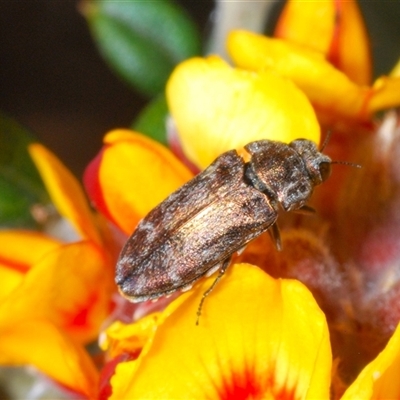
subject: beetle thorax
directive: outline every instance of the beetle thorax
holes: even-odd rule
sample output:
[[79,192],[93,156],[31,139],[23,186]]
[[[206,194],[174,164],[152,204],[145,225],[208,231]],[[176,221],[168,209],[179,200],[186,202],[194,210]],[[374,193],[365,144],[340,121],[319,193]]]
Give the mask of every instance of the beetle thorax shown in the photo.
[[282,208],[287,211],[294,210],[302,207],[309,199],[313,191],[315,185],[322,183],[327,177],[325,172],[321,174],[320,165],[330,166],[330,159],[326,156],[320,153],[313,142],[306,140],[297,140],[292,142],[288,145],[284,143],[261,140],[263,141],[252,142],[244,148],[251,154],[251,158],[248,169],[249,175],[253,175],[252,183],[255,187],[263,192],[273,200],[281,204]]

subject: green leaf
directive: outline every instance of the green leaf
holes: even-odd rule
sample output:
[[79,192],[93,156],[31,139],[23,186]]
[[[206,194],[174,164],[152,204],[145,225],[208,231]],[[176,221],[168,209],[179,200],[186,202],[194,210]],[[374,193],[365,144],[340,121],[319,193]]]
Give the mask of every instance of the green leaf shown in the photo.
[[88,21],[92,34],[101,53],[106,60],[117,73],[135,88],[146,95],[153,96],[162,91],[167,79],[175,65],[185,59],[200,53],[200,39],[196,28],[187,15],[176,5],[166,0],[150,1],[117,1],[113,0],[103,1],[86,0],[82,5],[81,9]]
[[32,206],[39,203],[44,204],[49,203],[49,198],[35,166],[32,161],[27,150],[27,146],[36,140],[31,133],[11,119],[0,113],[0,227],[34,227],[36,224],[30,212]]
[[168,113],[168,108],[165,96],[163,93],[151,101],[140,113],[137,118],[132,125],[132,129],[144,134],[161,143],[167,146],[166,127],[166,120]]

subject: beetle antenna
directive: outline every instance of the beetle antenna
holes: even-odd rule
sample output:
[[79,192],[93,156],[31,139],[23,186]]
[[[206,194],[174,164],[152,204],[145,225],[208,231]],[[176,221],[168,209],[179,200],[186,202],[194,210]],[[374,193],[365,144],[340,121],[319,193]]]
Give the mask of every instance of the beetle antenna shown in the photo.
[[[337,161],[331,161],[331,164],[338,164],[351,166],[357,168],[361,168],[363,167],[359,164],[354,163],[346,161],[339,161],[335,160]],[[319,151],[320,152],[322,153],[325,148],[330,140],[331,137],[333,132],[331,131],[333,130],[328,130],[327,133],[326,137]]]
[[320,149],[318,150],[322,153],[325,148],[330,140],[330,139],[332,135],[332,131],[330,129],[327,133],[326,137]]
[[359,164],[354,163],[346,161],[331,161],[331,164],[337,164],[346,165],[357,168],[361,168],[363,167]]

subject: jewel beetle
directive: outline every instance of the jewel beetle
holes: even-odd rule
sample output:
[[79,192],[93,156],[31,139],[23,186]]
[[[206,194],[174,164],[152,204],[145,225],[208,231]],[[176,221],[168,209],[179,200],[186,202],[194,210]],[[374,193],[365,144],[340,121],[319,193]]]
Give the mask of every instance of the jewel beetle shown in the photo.
[[223,153],[207,168],[173,193],[143,218],[122,249],[116,268],[116,282],[121,293],[132,302],[141,302],[190,288],[195,281],[204,276],[208,276],[220,269],[219,274],[211,288],[204,294],[197,313],[199,318],[203,301],[227,268],[232,255],[265,231],[269,230],[276,243],[280,247],[279,233],[276,223],[280,206],[285,211],[308,209],[306,204],[312,194],[314,187],[325,181],[330,175],[332,160],[320,152],[314,142],[304,139],[297,139],[288,144],[276,141],[262,140],[252,142],[243,147],[250,157],[248,163],[234,150]]

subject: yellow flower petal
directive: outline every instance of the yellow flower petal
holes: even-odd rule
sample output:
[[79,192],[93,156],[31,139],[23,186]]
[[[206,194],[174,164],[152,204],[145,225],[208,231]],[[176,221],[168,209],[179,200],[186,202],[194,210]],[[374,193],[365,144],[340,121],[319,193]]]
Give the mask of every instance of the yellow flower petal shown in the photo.
[[192,174],[168,149],[145,136],[121,129],[113,131],[105,136],[104,141],[106,146],[102,154],[100,164],[97,171],[99,183],[105,206],[117,224],[122,228],[125,233],[130,234],[141,218],[180,186],[192,178]]
[[23,279],[24,273],[21,272],[15,269],[10,268],[9,265],[7,266],[0,264],[0,279],[1,283],[0,288],[0,302],[6,297],[19,285],[20,285]]
[[87,398],[92,399],[96,398],[98,374],[92,361],[82,347],[76,344],[60,329],[56,327],[47,320],[25,318],[10,324],[5,321],[0,321],[0,364],[17,366],[24,365],[32,365],[50,378]]
[[111,399],[132,398],[194,399],[215,398],[307,398],[312,399],[329,397],[331,358],[328,329],[325,318],[308,290],[296,280],[274,280],[257,268],[247,264],[238,264],[229,268],[227,274],[205,301],[199,326],[195,325],[197,310],[204,291],[209,288],[215,277],[206,280],[195,290],[181,296],[167,307],[160,320],[159,326],[137,360],[119,364],[112,379],[113,393]]
[[365,119],[369,116],[366,111],[365,104],[369,98],[371,89],[357,86],[344,74],[335,68],[322,57],[319,53],[279,39],[274,39],[244,31],[235,31],[230,34],[228,41],[229,52],[236,64],[240,67],[249,69],[260,70],[271,68],[283,76],[292,80],[305,93],[316,108],[349,118]]
[[60,242],[47,236],[37,232],[23,231],[9,231],[0,231],[0,300],[6,296],[21,283],[24,276],[31,266],[47,253],[59,246]]
[[358,5],[356,1],[352,0],[330,0],[336,4],[337,10],[336,21],[338,21],[338,31],[333,39],[334,41],[332,45],[331,52],[328,58],[335,66],[345,74],[354,82],[359,85],[370,85],[372,77],[372,59],[367,30]]
[[100,244],[100,237],[95,225],[94,219],[85,196],[79,183],[69,170],[63,165],[59,159],[42,145],[38,144],[33,144],[29,146],[29,152],[39,171],[52,200],[60,214],[70,221],[76,230],[85,238],[90,239]]
[[373,87],[373,93],[370,100],[368,104],[368,109],[370,113],[394,107],[400,106],[400,77],[385,77],[383,76],[376,80]]
[[142,349],[150,337],[153,335],[156,328],[159,316],[159,313],[154,313],[140,319],[136,324],[125,324],[119,321],[114,322],[107,330],[105,334],[101,336],[100,346],[103,350],[107,350],[109,358],[113,358],[124,353],[136,353]]
[[362,400],[371,399],[396,399],[400,398],[400,382],[399,378],[400,364],[400,324],[383,351],[369,364],[363,369],[353,384],[347,389],[341,400],[353,400],[358,399]]
[[274,37],[285,39],[294,43],[306,46],[319,52],[325,55],[329,54],[335,27],[335,18],[336,14],[335,1],[302,1],[290,0],[285,3],[285,7],[280,15],[274,34]]
[[311,106],[305,96],[290,82],[269,71],[256,73],[232,68],[217,56],[205,58],[194,58],[181,63],[173,72],[167,84],[166,92],[169,108],[176,124],[184,151],[188,158],[200,167],[205,168],[218,156],[227,150],[238,149],[252,141],[262,139],[269,139],[289,142],[297,138],[304,138],[319,142],[319,126]]
[[360,85],[366,85],[371,83],[371,56],[366,28],[357,3],[352,0],[301,1],[295,0],[288,0],[280,16],[274,36],[315,50],[321,53],[337,68],[343,72],[354,82]]
[[0,323],[12,325],[14,320],[25,318],[44,318],[61,327],[77,340],[87,342],[94,339],[97,335],[100,326],[110,311],[110,297],[115,288],[113,282],[113,270],[107,266],[103,255],[88,241],[61,246],[40,259],[26,274],[22,282],[0,305]]

